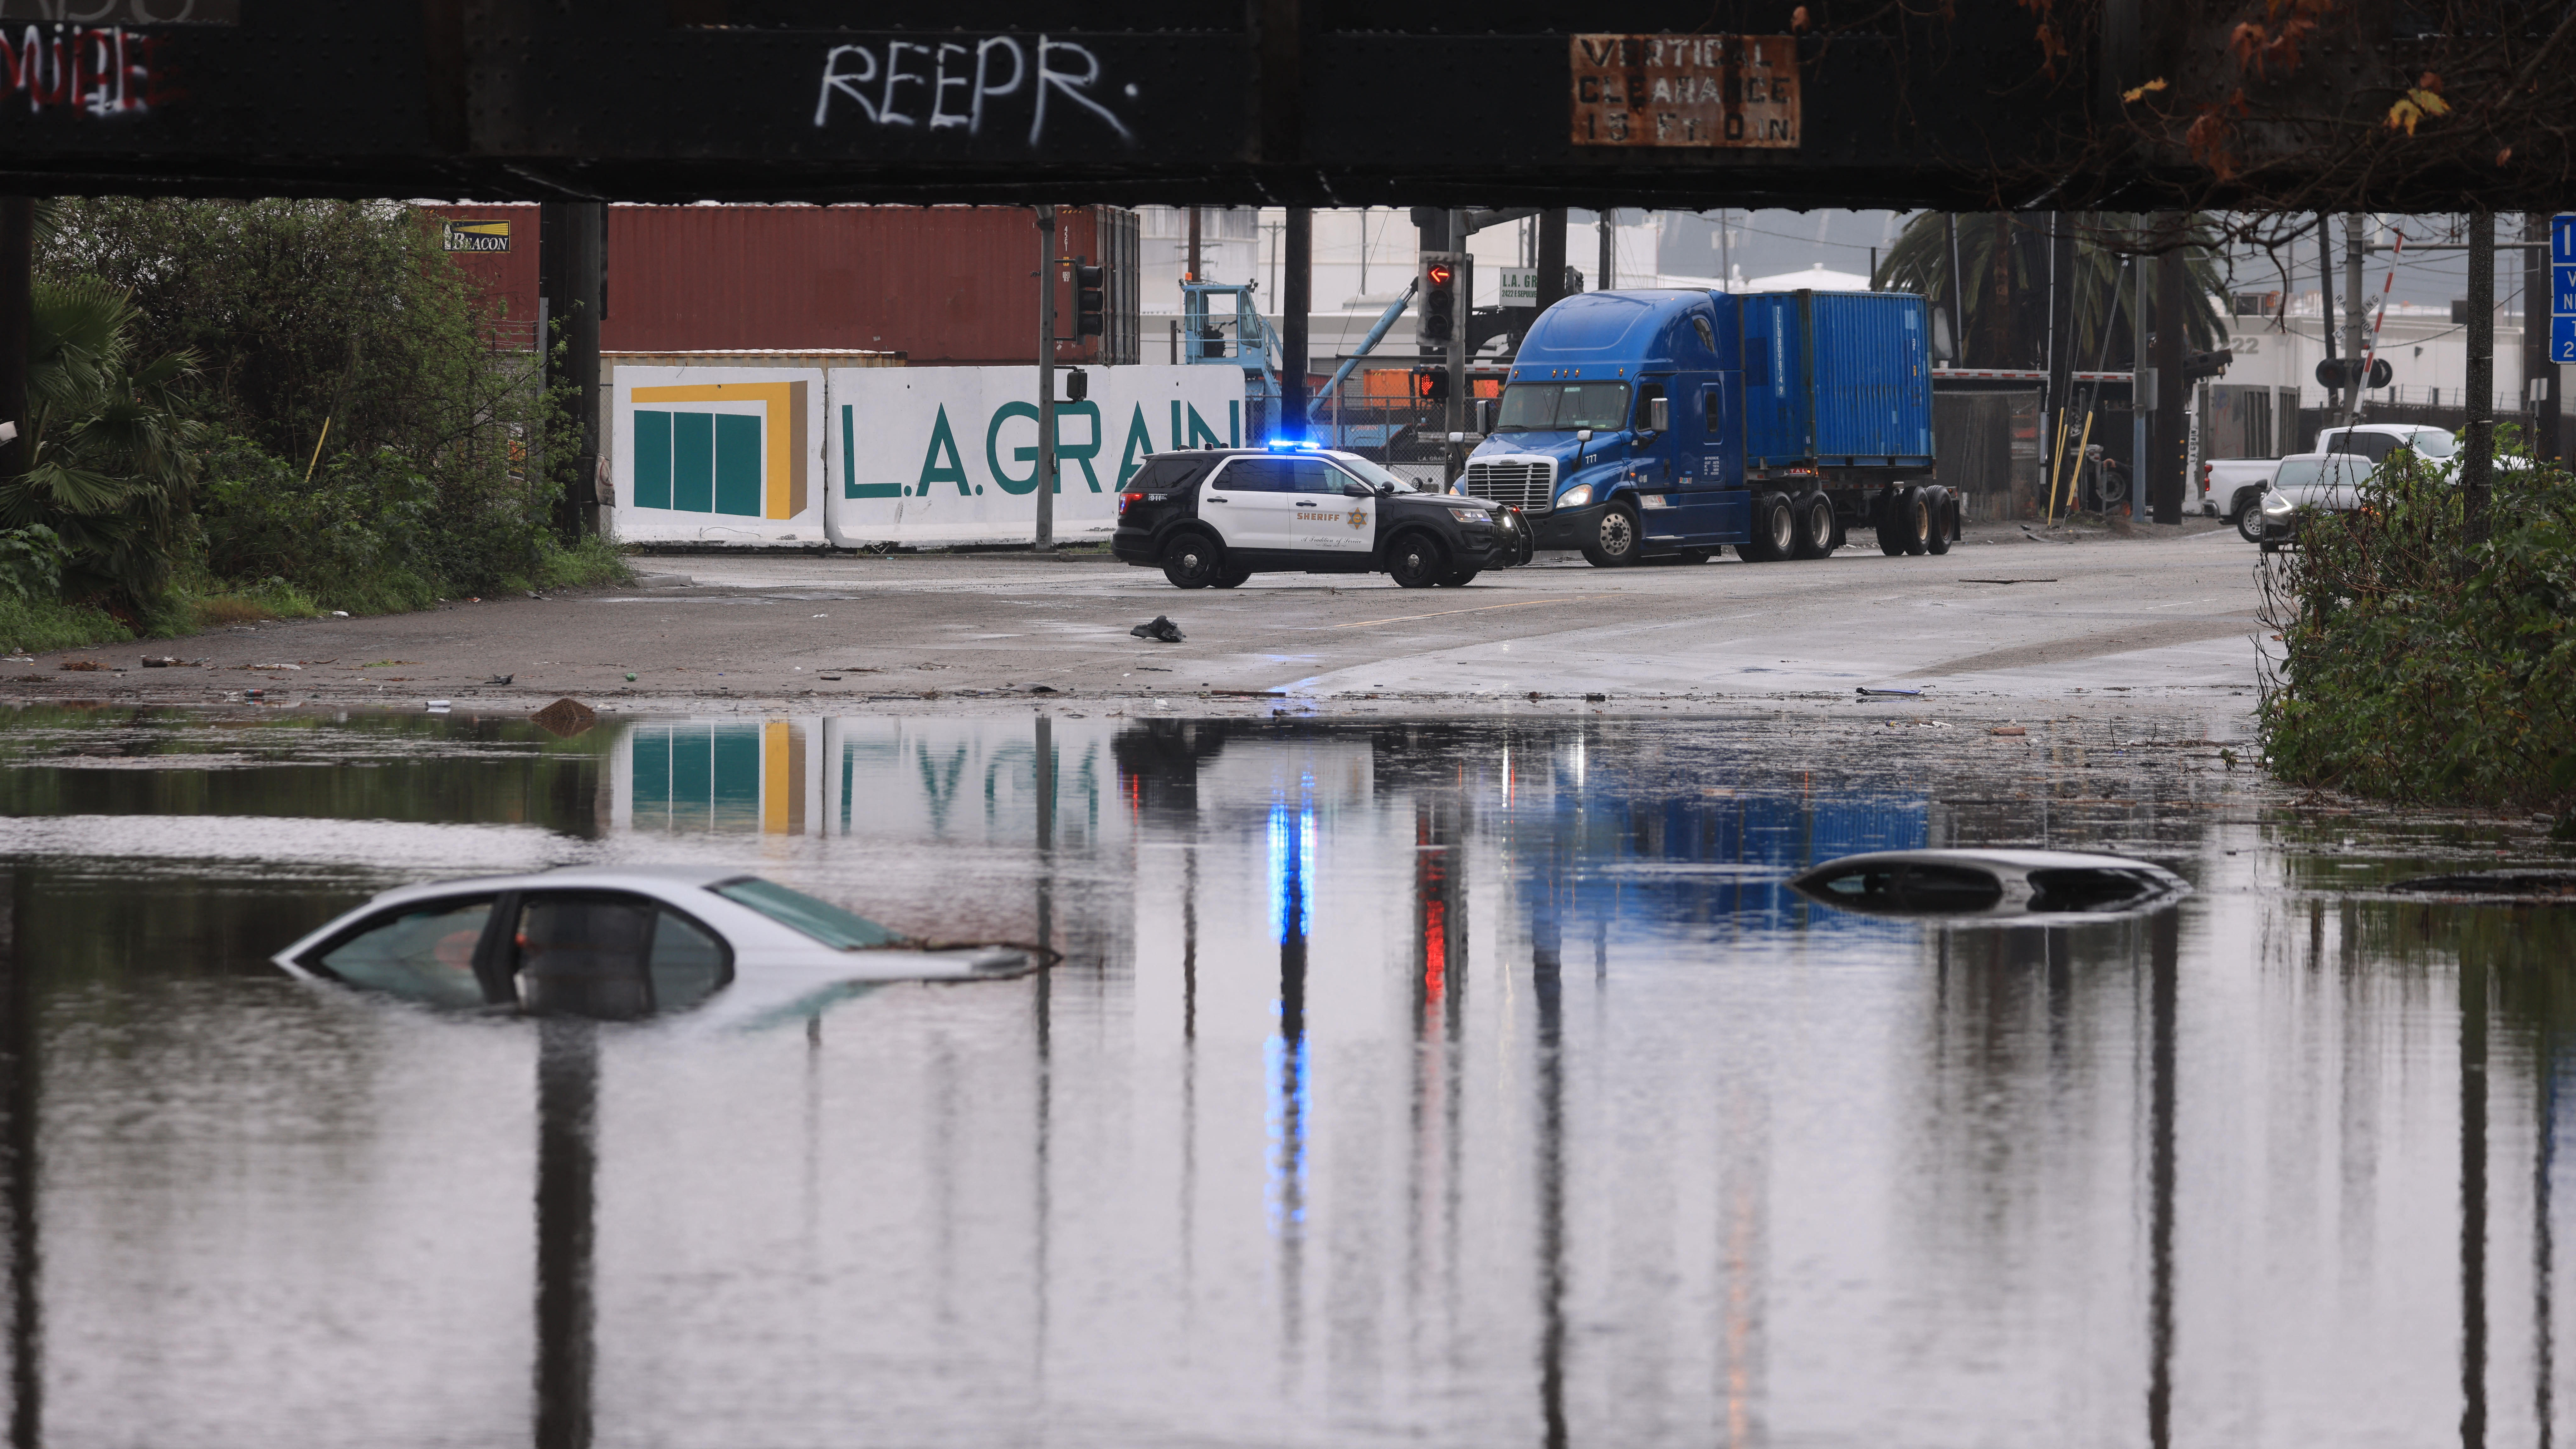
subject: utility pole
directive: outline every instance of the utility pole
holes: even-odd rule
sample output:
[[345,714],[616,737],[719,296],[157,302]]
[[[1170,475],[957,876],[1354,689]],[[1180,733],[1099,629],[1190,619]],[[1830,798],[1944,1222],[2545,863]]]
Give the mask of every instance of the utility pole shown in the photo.
[[1187,237],[1187,260],[1185,280],[1194,282],[1203,280],[1202,269],[1202,238],[1201,209],[1194,205],[1188,208]]
[[1304,207],[1287,208],[1284,240],[1286,274],[1281,304],[1282,340],[1281,375],[1283,412],[1280,436],[1303,441],[1308,435],[1309,324],[1311,309],[1311,270],[1312,210]]
[[556,514],[557,531],[568,540],[597,532],[599,499],[600,327],[603,293],[603,261],[607,206],[592,202],[550,202],[541,205],[539,228],[541,289],[547,304],[543,315],[561,326],[557,335],[540,339],[549,390],[570,389],[574,412],[570,469]]
[[32,231],[34,200],[24,196],[0,196],[0,420],[16,425],[17,439],[0,445],[0,479],[13,478],[26,471],[34,443],[27,414],[27,371],[32,309]]
[[[2074,300],[2075,241],[2068,212],[2050,212],[2049,328],[2048,367],[2043,430],[2051,445],[2050,479],[2079,472],[2066,461],[2065,449],[2081,445],[2070,407],[2076,349],[2073,322],[2075,311]],[[2080,495],[2071,491],[2069,506],[2074,508]]]
[[2162,524],[2179,525],[2185,485],[2186,403],[2190,389],[2185,379],[2184,295],[2189,282],[2182,244],[2187,215],[2173,212],[2163,228],[2167,249],[2158,257],[2155,354],[2158,383],[2153,474],[2141,470],[2141,480],[2148,485],[2152,521]]
[[1041,204],[1034,209],[1040,242],[1038,329],[1038,366],[1039,386],[1035,524],[1033,550],[1040,553],[1053,552],[1053,503],[1056,467],[1055,424],[1055,314],[1058,269],[1055,207]]
[[[1473,317],[1473,263],[1464,211],[1453,209],[1447,212],[1449,247],[1457,256],[1455,321],[1448,340],[1446,360],[1449,384],[1445,431],[1452,433],[1464,431],[1467,341]],[[1453,468],[1456,450],[1452,448]]]
[[[2333,248],[2328,214],[2320,212],[2317,217],[2321,296],[2320,322],[2324,358],[2331,363],[2338,358],[2338,349],[2335,326],[2335,286],[2333,278]],[[2340,386],[2329,386],[2324,390],[2328,415],[2339,417],[2344,413]]]
[[1535,252],[1537,276],[1535,307],[1540,314],[1567,295],[1566,279],[1567,263],[1566,247],[1567,211],[1562,208],[1543,210],[1537,219],[1538,227]]
[[[2344,353],[2356,370],[2364,365],[2365,347],[2365,301],[2362,295],[2364,262],[2366,257],[2365,215],[2357,212],[2346,215]],[[2348,391],[2346,419],[2357,419],[2369,379],[2356,374]]]
[[2554,461],[2563,457],[2560,423],[2559,372],[2549,357],[2550,301],[2549,213],[2535,212],[2525,214],[2523,286],[2524,297],[2523,360],[2524,394],[2534,416],[2531,439],[2535,461]]
[[2488,539],[2494,448],[2494,261],[2495,219],[2493,211],[2479,208],[2469,215],[2467,298],[2466,418],[2461,480],[2466,534],[2472,545]]
[[2132,254],[2130,262],[2134,275],[2134,301],[2130,314],[2133,334],[2131,410],[2132,414],[2130,515],[2139,516],[2146,512],[2146,482],[2150,469],[2149,414],[2141,382],[2151,375],[2152,362],[2149,354],[2148,259],[2143,253]]
[[1615,262],[1615,231],[1612,208],[1604,207],[1597,215],[1596,227],[1598,242],[1598,279],[1593,290],[1613,290],[1616,285]]

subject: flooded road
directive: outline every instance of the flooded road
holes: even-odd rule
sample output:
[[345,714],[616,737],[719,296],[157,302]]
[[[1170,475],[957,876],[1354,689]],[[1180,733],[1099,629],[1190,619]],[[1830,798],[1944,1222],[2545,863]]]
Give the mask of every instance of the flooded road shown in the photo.
[[[2569,908],[2431,901],[2387,889],[2407,876],[2549,858],[2531,836],[2468,820],[2383,820],[2292,801],[2180,714],[2030,726],[2026,738],[1868,721],[1830,738],[1730,717],[1497,721],[863,716],[621,720],[560,740],[516,718],[24,709],[0,729],[0,836],[10,970],[0,1003],[10,1427],[16,1445],[1176,1445],[2529,1444],[2554,1432],[2561,1100],[2576,1053]],[[475,872],[676,861],[753,871],[927,938],[1046,940],[1063,963],[1022,980],[886,987],[794,1023],[725,1033],[447,1014],[286,979],[267,954],[388,885]],[[1974,843],[2112,850],[2169,866],[2195,889],[2157,914],[2048,929],[1865,917],[1803,900],[1784,883],[1802,867],[1853,851]]]

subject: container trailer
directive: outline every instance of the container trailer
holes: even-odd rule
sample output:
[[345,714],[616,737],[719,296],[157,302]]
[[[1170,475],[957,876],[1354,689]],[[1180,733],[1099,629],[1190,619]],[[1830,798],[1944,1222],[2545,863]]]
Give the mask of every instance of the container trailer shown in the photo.
[[1935,478],[1928,313],[1922,297],[1901,293],[1796,292],[1745,294],[1679,289],[1581,293],[1556,303],[1534,323],[1509,371],[1493,430],[1470,456],[1455,491],[1523,509],[1539,549],[1581,549],[1594,565],[1705,560],[1727,544],[1751,561],[1823,557],[1844,544],[1848,531],[1868,526],[1887,555],[1945,553],[1959,530],[1959,502]]

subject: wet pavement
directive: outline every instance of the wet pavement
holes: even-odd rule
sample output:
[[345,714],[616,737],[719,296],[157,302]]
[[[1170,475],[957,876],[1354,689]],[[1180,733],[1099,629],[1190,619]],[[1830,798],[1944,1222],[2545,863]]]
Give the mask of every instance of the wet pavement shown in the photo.
[[[21,708],[0,732],[0,842],[11,969],[0,1010],[11,1427],[19,1445],[841,1445],[2432,1444],[2545,1442],[2555,1422],[2559,1093],[2576,1058],[2568,908],[2429,900],[2388,889],[2411,875],[2560,860],[2531,824],[2357,810],[2268,785],[2240,755],[2241,711],[2210,702],[2042,718],[2010,737],[1893,712],[1787,731],[1751,715],[1365,718],[735,712],[616,719],[564,740],[511,715]],[[882,988],[808,1020],[734,1033],[457,1016],[288,980],[265,956],[378,888],[481,870],[713,862],[768,876],[926,937],[1050,941],[1063,963],[1023,980]],[[1850,915],[1792,893],[1797,869],[1858,850],[1972,843],[2110,850],[2167,865],[2195,888],[2168,910],[2074,927],[1973,926]]]
[[[1402,590],[1381,576],[1263,574],[1237,590],[1176,590],[1159,575],[1096,555],[695,556],[643,560],[635,587],[456,603],[416,614],[245,625],[183,640],[76,651],[0,668],[0,699],[213,704],[262,690],[268,703],[421,709],[428,701],[529,710],[565,694],[621,714],[738,709],[955,708],[1039,691],[1119,710],[1262,694],[1325,710],[1386,706],[1563,714],[1595,702],[1639,708],[1719,701],[1831,713],[1863,687],[1909,688],[1973,719],[2017,719],[2042,703],[2080,711],[2120,695],[2207,715],[2249,710],[2259,645],[2257,553],[2230,531],[2039,541],[2015,526],[1984,525],[1943,557],[1888,558],[1869,545],[1817,561],[1592,569],[1574,554],[1482,574],[1465,589]],[[1129,630],[1162,614],[1181,626],[1181,643],[1141,641]],[[142,668],[143,654],[181,659],[180,668]]]

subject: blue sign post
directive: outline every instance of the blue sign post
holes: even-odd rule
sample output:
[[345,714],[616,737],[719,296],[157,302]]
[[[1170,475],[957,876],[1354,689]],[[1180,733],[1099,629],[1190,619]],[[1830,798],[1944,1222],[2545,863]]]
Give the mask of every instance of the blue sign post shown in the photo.
[[2561,213],[2553,216],[2551,232],[2550,300],[2552,325],[2549,355],[2552,362],[2564,365],[2576,364],[2576,213]]

